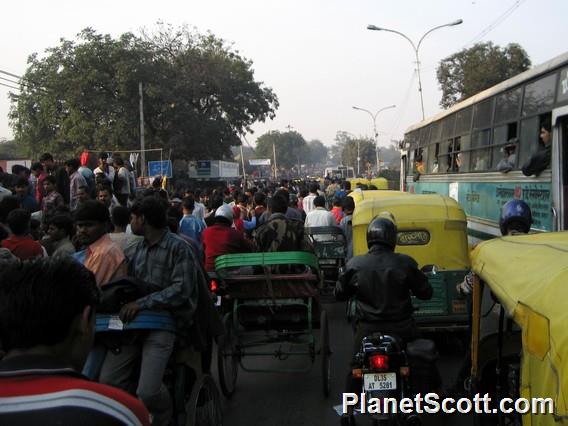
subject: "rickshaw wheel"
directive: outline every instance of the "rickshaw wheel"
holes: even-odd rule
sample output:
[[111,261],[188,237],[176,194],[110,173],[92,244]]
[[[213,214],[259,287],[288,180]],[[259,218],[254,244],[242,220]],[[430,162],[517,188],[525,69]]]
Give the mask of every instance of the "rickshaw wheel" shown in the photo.
[[226,398],[231,398],[235,391],[240,358],[238,354],[237,339],[233,325],[231,313],[226,313],[223,319],[225,334],[218,339],[217,360],[220,388],[223,394]]
[[222,426],[223,421],[223,417],[220,396],[219,392],[213,380],[210,375],[206,374],[195,382],[185,408],[187,414],[185,426]]
[[320,318],[320,334],[321,348],[320,352],[321,356],[322,378],[323,392],[324,396],[328,397],[330,393],[331,381],[331,355],[330,340],[328,319],[326,310],[322,310]]

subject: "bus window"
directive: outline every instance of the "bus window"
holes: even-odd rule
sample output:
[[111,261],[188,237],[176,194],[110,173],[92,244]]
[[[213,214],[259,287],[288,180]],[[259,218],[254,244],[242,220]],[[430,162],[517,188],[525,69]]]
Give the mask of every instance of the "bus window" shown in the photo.
[[486,129],[484,130],[475,132],[473,135],[473,145],[474,149],[471,153],[471,171],[483,171],[488,169],[490,158],[490,148],[487,147],[490,145],[491,129]]
[[460,137],[459,143],[461,152],[459,154],[460,159],[459,172],[466,172],[470,171],[470,135],[468,134]]
[[538,117],[532,117],[532,118],[521,121],[520,134],[520,149],[518,165],[524,165],[530,157],[532,153],[536,150],[538,146],[539,134],[539,121]]
[[424,157],[424,152],[422,148],[417,148],[419,149],[414,150],[414,156],[413,171],[414,173],[423,174],[426,172]]
[[449,140],[440,144],[441,146],[438,157],[438,167],[440,173],[449,173],[451,170],[451,163],[453,148],[453,140]]
[[[510,155],[515,154],[516,147],[511,146],[511,141],[517,139],[517,124],[516,122],[510,123],[494,128],[493,139],[492,157],[491,168],[495,169],[500,162],[505,158],[509,158]],[[516,161],[514,161],[514,168],[516,168]]]
[[427,172],[430,173],[439,173],[439,169],[438,160],[440,146],[439,142],[435,144],[430,147],[435,151],[432,155],[432,151],[428,159],[428,163]]
[[522,113],[523,117],[529,116],[544,111],[551,111],[554,101],[554,97],[557,74],[551,74],[525,86],[525,94]]
[[453,148],[452,163],[452,172],[456,173],[460,171],[463,164],[463,155],[461,152],[461,137],[456,137],[454,140]]

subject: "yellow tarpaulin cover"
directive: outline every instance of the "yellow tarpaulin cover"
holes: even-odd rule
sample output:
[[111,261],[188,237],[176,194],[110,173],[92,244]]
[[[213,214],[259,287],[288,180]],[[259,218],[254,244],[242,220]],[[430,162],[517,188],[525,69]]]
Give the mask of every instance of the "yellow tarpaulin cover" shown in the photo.
[[472,252],[472,268],[491,289],[516,323],[521,327],[523,347],[521,371],[521,397],[529,398],[554,398],[555,415],[546,416],[533,414],[523,416],[523,425],[549,425],[568,424],[568,232],[556,232],[539,234],[507,237],[486,241],[477,246]]
[[[354,255],[362,255],[368,252],[366,237],[367,226],[373,218],[383,212],[388,211],[394,216],[399,234],[399,243],[396,248],[396,252],[407,254],[415,259],[420,267],[432,263],[442,270],[462,270],[469,269],[469,252],[467,238],[467,223],[465,213],[459,204],[451,198],[436,194],[412,194],[394,191],[368,191],[376,192],[375,197],[363,198],[356,204],[352,221]],[[417,237],[425,235],[424,243],[402,245],[400,240],[405,235],[413,235]]]

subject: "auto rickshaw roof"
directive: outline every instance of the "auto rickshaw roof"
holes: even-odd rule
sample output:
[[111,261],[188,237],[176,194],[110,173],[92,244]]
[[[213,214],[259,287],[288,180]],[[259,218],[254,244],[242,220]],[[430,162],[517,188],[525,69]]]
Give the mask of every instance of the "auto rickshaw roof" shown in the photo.
[[398,234],[396,251],[410,256],[416,260],[420,266],[434,264],[441,270],[469,270],[469,253],[467,237],[467,223],[464,211],[456,201],[448,197],[437,194],[412,194],[393,191],[377,191],[392,194],[371,199],[363,200],[356,205],[352,219],[353,239],[353,249],[354,255],[362,255],[367,253],[368,247],[366,236],[367,226],[376,216],[386,211],[393,215],[398,229]]
[[353,226],[366,225],[376,216],[382,212],[387,211],[394,215],[396,222],[399,227],[408,224],[420,223],[423,226],[427,226],[427,222],[442,222],[451,221],[466,222],[466,216],[461,206],[453,199],[449,197],[437,194],[412,194],[395,191],[368,191],[371,192],[383,192],[369,199],[364,198],[357,204],[354,213],[352,222]]
[[[488,286],[509,314],[522,329],[523,353],[521,371],[521,397],[554,397],[555,415],[561,417],[568,423],[568,310],[565,305],[568,298],[568,232],[558,232],[506,237],[486,241],[478,245],[472,252],[472,268]],[[532,416],[532,424],[547,425],[557,424],[552,416]]]
[[356,206],[360,203],[365,200],[369,200],[381,198],[387,198],[399,196],[407,196],[412,194],[405,192],[389,190],[368,190],[364,191],[356,190],[349,193],[349,196],[353,198]]

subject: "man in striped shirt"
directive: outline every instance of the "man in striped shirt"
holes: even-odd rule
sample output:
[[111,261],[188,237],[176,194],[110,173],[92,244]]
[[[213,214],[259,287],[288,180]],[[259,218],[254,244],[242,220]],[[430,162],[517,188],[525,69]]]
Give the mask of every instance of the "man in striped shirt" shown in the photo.
[[39,424],[43,426],[80,424],[84,426],[107,425],[150,425],[149,413],[141,402],[127,393],[112,387],[89,381],[78,373],[82,368],[94,338],[95,310],[99,297],[94,275],[80,264],[69,258],[57,259],[43,259],[23,264],[17,263],[3,268],[0,272],[0,342],[6,354],[0,363],[0,425],[28,425]]

